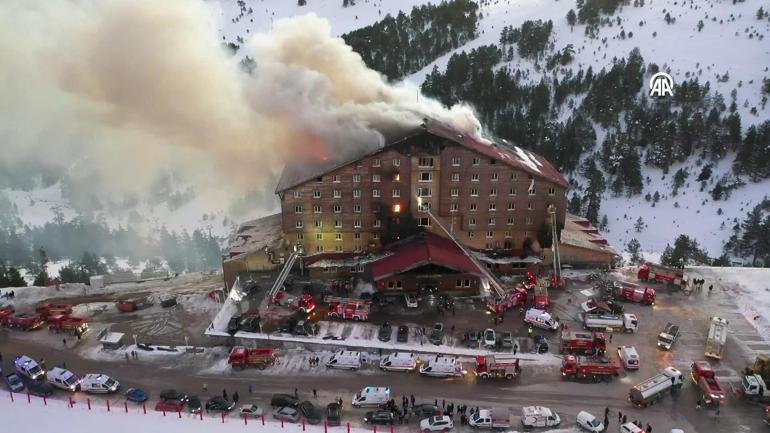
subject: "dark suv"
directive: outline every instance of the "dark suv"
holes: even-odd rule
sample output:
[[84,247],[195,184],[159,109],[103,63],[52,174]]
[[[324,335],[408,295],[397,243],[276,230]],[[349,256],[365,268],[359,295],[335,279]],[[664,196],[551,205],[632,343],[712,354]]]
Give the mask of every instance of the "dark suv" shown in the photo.
[[296,408],[300,402],[294,396],[287,394],[274,394],[271,399],[271,407],[291,407]]

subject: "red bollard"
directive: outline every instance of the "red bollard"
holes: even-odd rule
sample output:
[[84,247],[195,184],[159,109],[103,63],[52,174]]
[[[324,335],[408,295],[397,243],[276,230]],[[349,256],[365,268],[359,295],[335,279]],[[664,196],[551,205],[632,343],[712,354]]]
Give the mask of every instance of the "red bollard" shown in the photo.
[[27,391],[28,403],[31,404],[31,394],[28,392]]
[[222,423],[225,423],[225,412],[223,411],[222,410],[221,415]]
[[347,424],[347,433],[351,433],[351,427],[349,421]]
[[284,426],[284,421],[285,420],[281,419],[281,427],[283,430]]
[[143,413],[145,414],[147,413],[146,404],[146,403],[141,404],[143,405]]
[[264,427],[265,423],[265,417],[263,414],[261,417],[262,424]]
[[200,419],[202,422],[203,418],[203,412],[201,409],[199,412]]
[[166,412],[165,409],[162,409],[163,416],[165,417],[166,416]]
[[302,418],[302,430],[305,431],[306,427],[306,422],[305,418]]
[[248,416],[244,414],[243,416],[244,424],[247,425],[248,425],[247,417]]
[[324,433],[328,433],[328,425],[326,420],[324,420]]
[[13,402],[15,401],[14,399],[13,392],[11,391],[9,391],[11,401]]
[[394,433],[394,426],[392,423],[390,426],[390,433]]
[[68,398],[68,403],[70,408],[73,408],[74,406],[74,401],[73,401],[71,396],[69,397]]
[[88,410],[91,410],[91,403],[90,398],[87,398],[87,404]]
[[108,399],[106,402],[107,407],[107,411],[110,412],[110,402]]
[[373,426],[373,433],[377,433],[377,426],[375,423]]
[[48,406],[47,405],[47,399],[44,395],[43,397],[44,405]]
[[181,410],[179,410],[178,413],[178,417],[179,419],[183,418],[181,416]]
[[125,412],[128,413],[128,408],[127,401],[125,401],[124,404]]

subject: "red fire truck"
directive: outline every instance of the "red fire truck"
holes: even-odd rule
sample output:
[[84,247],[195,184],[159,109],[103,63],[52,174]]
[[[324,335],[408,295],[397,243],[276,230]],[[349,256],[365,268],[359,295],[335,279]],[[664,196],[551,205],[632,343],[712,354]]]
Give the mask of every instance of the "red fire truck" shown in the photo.
[[487,298],[487,307],[494,313],[501,313],[511,308],[516,307],[520,309],[524,309],[526,305],[527,295],[527,289],[523,287],[517,287],[517,288],[509,290],[503,298]]
[[694,361],[691,365],[691,377],[693,381],[699,387],[704,403],[709,406],[716,405],[724,402],[726,395],[723,388],[716,378],[715,372],[707,361]]
[[371,302],[357,299],[344,298],[328,297],[324,300],[329,304],[328,317],[333,318],[339,318],[358,321],[367,321],[369,318]]
[[64,303],[49,303],[45,302],[47,303],[42,303],[37,306],[36,312],[40,314],[44,318],[46,318],[53,315],[70,314],[72,313],[72,305]]
[[43,317],[38,313],[16,313],[6,317],[4,321],[4,325],[9,328],[18,329],[26,331],[34,330],[40,328],[44,323]]
[[521,371],[519,364],[519,359],[513,355],[478,355],[476,359],[475,375],[481,379],[496,378],[503,378],[511,380],[520,375]]
[[72,335],[83,335],[88,329],[88,323],[86,319],[81,317],[74,317],[67,314],[58,314],[56,315],[52,315],[48,317],[48,327],[51,332],[59,333],[63,332]]
[[589,378],[597,381],[601,379],[610,380],[619,374],[620,366],[619,362],[615,358],[605,362],[599,359],[575,356],[571,355],[564,355],[561,370],[562,375],[567,378],[572,380]]
[[525,277],[524,286],[527,291],[533,290],[538,284],[537,277],[534,273],[528,271]]
[[229,356],[228,362],[232,368],[239,370],[249,367],[255,367],[262,370],[276,363],[277,357],[273,348],[266,347],[258,348],[234,347]]
[[560,353],[565,354],[603,354],[606,350],[606,342],[605,335],[600,332],[574,331],[563,332],[560,347]]
[[616,287],[615,292],[615,296],[621,300],[631,302],[640,303],[646,305],[653,305],[655,302],[655,289],[648,287],[644,287],[633,284],[623,283],[620,287]]
[[638,273],[638,280],[647,282],[651,280],[681,286],[683,281],[684,275],[682,270],[675,269],[652,263],[645,263],[640,266]]
[[301,311],[304,313],[310,313],[315,309],[316,303],[310,294],[305,294],[300,297],[290,295],[284,291],[280,291],[273,297],[273,303],[295,310]]

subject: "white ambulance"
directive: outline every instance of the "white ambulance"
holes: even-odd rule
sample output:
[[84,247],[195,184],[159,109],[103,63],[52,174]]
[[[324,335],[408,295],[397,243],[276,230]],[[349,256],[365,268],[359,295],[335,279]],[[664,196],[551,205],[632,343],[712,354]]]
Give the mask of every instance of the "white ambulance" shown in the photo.
[[88,393],[100,394],[115,393],[120,387],[119,382],[104,374],[86,374],[81,381],[81,390]]
[[414,371],[417,367],[419,359],[413,352],[395,352],[382,358],[379,365],[382,370],[389,371]]
[[618,354],[621,362],[623,366],[626,370],[638,370],[640,366],[640,359],[635,347],[631,346],[620,346],[618,349]]
[[559,329],[559,324],[549,313],[545,311],[532,308],[526,311],[524,321],[536,327],[549,330],[555,330]]
[[353,396],[352,401],[352,406],[357,408],[364,407],[378,407],[388,402],[391,398],[391,390],[387,387],[375,387],[369,386],[364,388]]
[[325,367],[336,369],[356,370],[360,368],[362,364],[362,356],[361,352],[357,351],[340,350],[340,351],[335,352],[327,362]]
[[36,380],[43,377],[45,373],[38,363],[28,356],[23,355],[17,357],[14,362],[17,372],[31,380]]
[[58,388],[72,392],[78,391],[80,387],[80,379],[70,371],[59,367],[55,367],[46,373],[46,380],[52,385]]
[[419,372],[424,375],[435,377],[447,377],[462,376],[467,372],[462,369],[462,364],[456,356],[449,356],[435,355],[435,356],[427,359],[420,365]]

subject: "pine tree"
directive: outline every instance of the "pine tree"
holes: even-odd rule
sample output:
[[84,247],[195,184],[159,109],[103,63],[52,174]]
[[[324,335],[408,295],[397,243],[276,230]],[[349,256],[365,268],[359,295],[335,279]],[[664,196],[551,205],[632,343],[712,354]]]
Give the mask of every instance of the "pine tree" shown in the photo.
[[298,0],[297,4],[299,5],[297,6],[305,6],[307,4],[307,0]]
[[764,19],[765,12],[762,6],[760,6],[756,13],[756,17],[759,21],[760,20]]
[[642,262],[643,258],[640,252],[641,247],[639,242],[636,238],[632,238],[626,245],[626,250],[630,256],[630,260],[631,264],[637,264]]
[[698,25],[697,23],[697,28],[699,32],[701,32],[704,26],[704,24],[702,20],[699,20]]
[[572,9],[570,9],[567,14],[566,17],[568,24],[573,28],[576,23],[577,17],[575,11]]
[[6,276],[8,287],[25,287],[27,286],[26,282],[16,267],[9,267],[6,273]]
[[579,195],[576,193],[571,195],[568,205],[568,212],[574,215],[583,215],[582,208],[583,203]]
[[642,217],[640,215],[635,223],[634,228],[634,229],[636,233],[641,233],[645,228],[645,224]]
[[36,276],[33,282],[33,286],[38,287],[45,287],[49,285],[49,279],[45,271],[41,270]]

